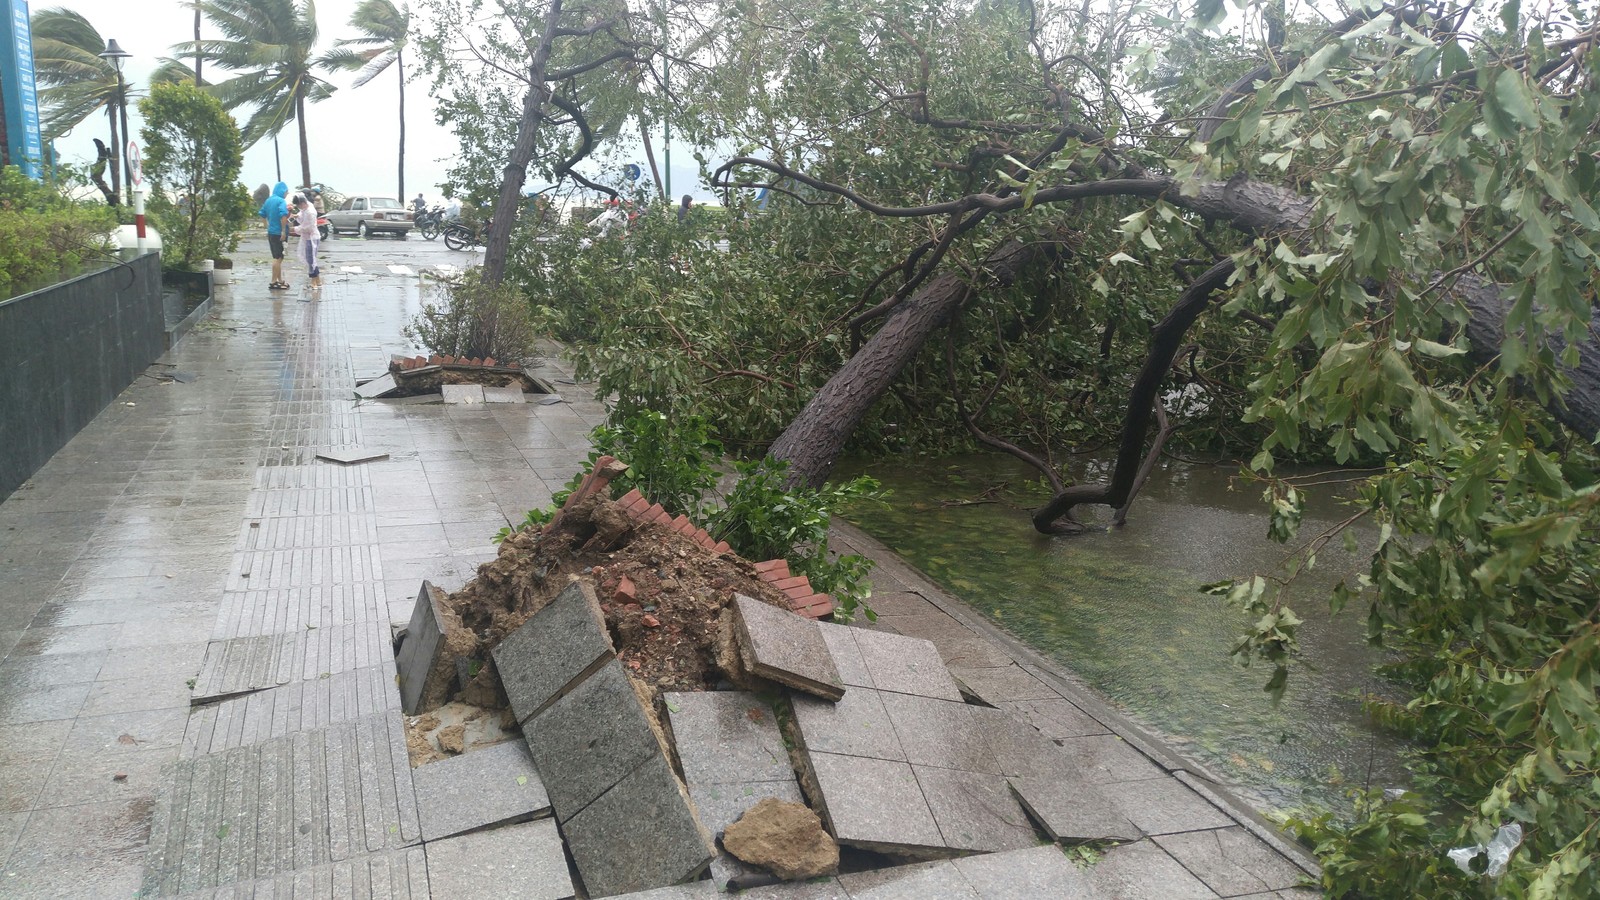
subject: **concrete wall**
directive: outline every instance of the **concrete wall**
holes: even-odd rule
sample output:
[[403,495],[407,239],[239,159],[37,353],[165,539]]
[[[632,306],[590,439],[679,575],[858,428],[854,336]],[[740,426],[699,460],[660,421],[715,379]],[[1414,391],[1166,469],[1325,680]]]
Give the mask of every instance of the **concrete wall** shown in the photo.
[[124,264],[83,275],[41,290],[0,302],[0,500],[8,496],[97,415],[165,350],[165,329],[159,255],[150,253]]

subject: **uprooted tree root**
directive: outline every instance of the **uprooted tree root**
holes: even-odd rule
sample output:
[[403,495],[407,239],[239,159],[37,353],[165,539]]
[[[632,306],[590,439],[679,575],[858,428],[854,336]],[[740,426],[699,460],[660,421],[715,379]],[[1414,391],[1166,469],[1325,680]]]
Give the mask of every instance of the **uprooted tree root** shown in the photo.
[[610,500],[595,495],[570,507],[554,529],[519,532],[502,543],[498,558],[481,566],[475,578],[443,602],[463,628],[447,642],[450,650],[465,661],[459,671],[470,676],[453,698],[479,706],[504,706],[506,702],[489,651],[553,599],[574,578],[592,579],[619,659],[634,678],[655,692],[709,690],[723,680],[740,681],[740,672],[726,672],[718,662],[726,610],[735,594],[744,594],[787,609],[784,596],[758,577],[751,563],[729,552],[717,554],[659,524],[639,525]]

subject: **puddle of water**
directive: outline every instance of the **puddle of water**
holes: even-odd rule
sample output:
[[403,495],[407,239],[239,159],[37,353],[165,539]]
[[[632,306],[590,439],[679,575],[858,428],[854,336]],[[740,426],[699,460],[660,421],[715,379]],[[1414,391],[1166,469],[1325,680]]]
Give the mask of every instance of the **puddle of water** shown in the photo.
[[[1276,706],[1262,690],[1270,669],[1238,667],[1228,653],[1248,621],[1242,613],[1197,589],[1208,582],[1270,571],[1283,559],[1287,548],[1269,541],[1258,489],[1247,485],[1230,491],[1231,469],[1173,464],[1155,473],[1122,529],[1063,538],[1041,536],[1032,529],[1026,508],[1040,503],[1043,495],[1003,489],[995,502],[951,506],[946,501],[980,499],[985,488],[998,483],[1027,484],[1034,473],[1007,457],[974,456],[922,461],[907,459],[841,466],[843,476],[867,471],[894,492],[888,506],[854,508],[845,515],[991,619],[1076,674],[1125,712],[1222,777],[1263,810],[1346,807],[1350,787],[1396,785],[1407,780],[1400,758],[1402,744],[1368,725],[1353,694],[1383,689],[1372,673],[1382,654],[1365,644],[1364,617],[1353,609],[1333,619],[1325,599],[1339,577],[1359,569],[1362,557],[1324,550],[1316,570],[1297,585],[1295,608],[1302,617],[1303,660],[1292,668],[1287,693]],[[1325,499],[1307,512],[1301,534],[1311,535],[1333,521],[1343,507]]]

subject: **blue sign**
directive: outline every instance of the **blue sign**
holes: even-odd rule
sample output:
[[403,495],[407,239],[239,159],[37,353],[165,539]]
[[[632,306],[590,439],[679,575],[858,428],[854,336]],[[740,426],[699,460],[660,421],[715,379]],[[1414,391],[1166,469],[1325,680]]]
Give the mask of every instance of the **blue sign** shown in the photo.
[[41,132],[32,47],[28,0],[9,0],[7,13],[0,25],[0,92],[4,101],[8,151],[11,163],[29,177],[39,179],[43,177],[44,150]]
[[623,167],[624,176],[630,181],[638,181],[642,175],[642,169],[636,164],[629,163]]

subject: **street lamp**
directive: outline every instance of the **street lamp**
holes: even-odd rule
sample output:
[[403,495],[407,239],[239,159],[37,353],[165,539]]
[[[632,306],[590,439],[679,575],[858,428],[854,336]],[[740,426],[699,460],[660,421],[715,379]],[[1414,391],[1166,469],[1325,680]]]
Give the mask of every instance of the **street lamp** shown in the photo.
[[[133,55],[120,47],[114,39],[108,39],[106,49],[97,56],[102,59],[107,60],[115,70],[118,88],[115,100],[118,108],[117,116],[113,118],[112,176],[114,193],[120,194],[119,182],[124,174],[131,192],[131,167],[127,163],[121,144],[131,138],[128,129],[126,110],[126,87],[122,73],[123,62]],[[123,137],[119,140],[116,133],[119,118]]]

